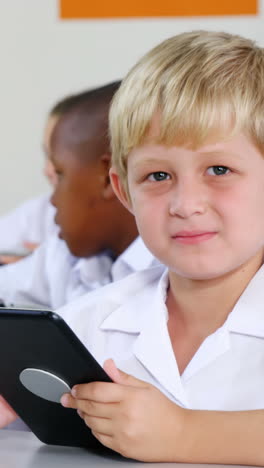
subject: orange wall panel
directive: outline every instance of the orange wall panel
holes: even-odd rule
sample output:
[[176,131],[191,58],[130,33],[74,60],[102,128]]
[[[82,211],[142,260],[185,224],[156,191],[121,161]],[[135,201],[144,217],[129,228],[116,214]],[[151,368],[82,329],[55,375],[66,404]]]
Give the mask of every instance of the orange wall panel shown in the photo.
[[60,0],[60,18],[66,19],[103,18],[149,17],[196,16],[220,15],[237,15],[258,14],[258,0],[134,0],[126,2],[125,0],[103,0],[99,1],[91,0]]

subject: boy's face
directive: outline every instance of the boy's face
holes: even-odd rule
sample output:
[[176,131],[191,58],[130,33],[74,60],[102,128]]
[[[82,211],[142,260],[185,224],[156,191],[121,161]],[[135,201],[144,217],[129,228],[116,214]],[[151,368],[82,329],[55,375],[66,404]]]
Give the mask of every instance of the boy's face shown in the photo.
[[59,236],[65,240],[71,252],[78,257],[83,257],[93,255],[102,250],[106,241],[107,234],[104,220],[107,218],[105,202],[103,194],[105,179],[105,174],[109,174],[101,160],[88,163],[81,162],[80,158],[62,146],[56,145],[52,155],[52,159],[57,175],[57,183],[51,201],[57,210],[55,218],[56,223],[60,226],[60,231]]
[[155,256],[180,276],[192,279],[210,279],[224,275],[240,267],[260,254],[264,244],[264,158],[248,138],[241,134],[228,140],[207,144],[195,151],[177,146],[169,147],[148,143],[132,150],[128,158],[128,184],[131,202],[127,200],[114,169],[111,178],[117,194],[136,216],[139,231],[146,244]]

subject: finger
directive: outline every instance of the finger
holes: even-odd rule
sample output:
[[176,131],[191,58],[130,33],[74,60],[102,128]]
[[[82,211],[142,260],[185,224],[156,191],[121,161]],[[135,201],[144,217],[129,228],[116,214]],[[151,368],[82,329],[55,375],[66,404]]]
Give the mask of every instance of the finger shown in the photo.
[[77,409],[77,412],[79,413],[85,414],[89,416],[104,418],[111,418],[115,415],[117,408],[118,403],[100,403],[88,400],[81,400],[73,398],[70,394],[64,394],[61,400],[61,404],[65,407],[75,409]]
[[122,387],[113,383],[99,382],[93,382],[88,384],[82,384],[74,386],[71,393],[74,398],[87,400],[104,403],[116,403],[122,400],[124,392]]
[[83,419],[84,419],[85,415],[85,413],[84,413],[80,410],[78,408],[77,412],[79,416]]
[[5,264],[9,264],[14,263],[24,258],[23,256],[15,256],[5,255],[1,255],[0,258],[0,263]]
[[97,440],[106,447],[114,450],[114,446],[113,448],[114,442],[114,438],[111,436],[99,433],[95,431],[92,431],[92,433]]
[[18,417],[16,413],[12,411],[6,409],[2,412],[1,410],[0,417],[0,429],[5,427],[7,426],[16,420]]
[[2,396],[0,396],[0,428],[2,428],[8,425],[12,422],[16,420],[18,417],[14,410],[10,407],[10,406]]
[[109,359],[104,362],[104,369],[110,378],[116,383],[123,385],[135,387],[142,387],[146,388],[149,387],[149,384],[130,375],[124,372],[117,368],[113,360]]
[[91,430],[104,435],[113,436],[113,424],[111,419],[99,418],[89,416],[85,414],[83,418],[86,424]]
[[76,400],[76,406],[80,411],[84,413],[88,416],[101,418],[105,418],[110,419],[114,417],[117,411],[119,403],[100,403],[87,400]]
[[112,418],[117,408],[118,403],[106,403],[96,402],[84,399],[79,399],[72,397],[72,395],[67,393],[62,396],[60,401],[63,407],[75,409],[81,412],[85,412],[88,415],[98,417]]
[[23,244],[25,248],[31,251],[34,251],[39,245],[39,243],[28,242],[24,242]]
[[104,363],[103,367],[105,371],[110,378],[114,382],[119,383],[120,377],[120,373],[121,371],[117,368],[113,359],[107,359]]
[[65,394],[63,394],[60,400],[60,401],[62,405],[63,406],[67,408],[78,409],[77,404],[77,399],[73,397],[72,396],[71,394],[67,393]]

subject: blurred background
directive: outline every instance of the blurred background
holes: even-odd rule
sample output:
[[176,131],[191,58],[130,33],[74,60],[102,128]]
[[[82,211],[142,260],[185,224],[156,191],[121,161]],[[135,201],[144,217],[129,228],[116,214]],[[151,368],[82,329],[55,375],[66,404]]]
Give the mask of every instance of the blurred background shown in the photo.
[[[42,146],[42,134],[47,114],[55,102],[66,95],[121,78],[142,54],[162,40],[170,36],[187,30],[198,29],[220,30],[240,34],[254,39],[264,47],[264,25],[263,0],[253,0],[229,1],[231,7],[228,11],[228,0],[214,0],[213,9],[207,8],[205,1],[194,0],[178,5],[178,13],[189,16],[140,18],[62,18],[62,16],[74,16],[79,7],[79,16],[87,16],[87,11],[90,1],[58,0],[0,0],[0,100],[1,146],[0,166],[1,182],[0,214],[4,213],[24,200],[48,191],[48,184],[42,173],[43,159]],[[102,15],[108,15],[111,1],[100,2]],[[98,15],[98,4],[91,7],[91,14]],[[115,0],[113,6],[119,3]]]

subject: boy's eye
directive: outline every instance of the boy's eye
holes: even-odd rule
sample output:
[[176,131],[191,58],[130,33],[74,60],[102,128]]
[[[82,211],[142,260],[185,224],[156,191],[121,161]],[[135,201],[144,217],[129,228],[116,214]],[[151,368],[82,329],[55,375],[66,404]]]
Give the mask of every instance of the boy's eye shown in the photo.
[[154,172],[148,176],[148,180],[155,181],[161,181],[168,180],[170,177],[168,173],[160,171],[156,172]]
[[225,166],[210,166],[207,171],[209,175],[218,176],[224,175],[231,171],[229,169],[229,168]]

